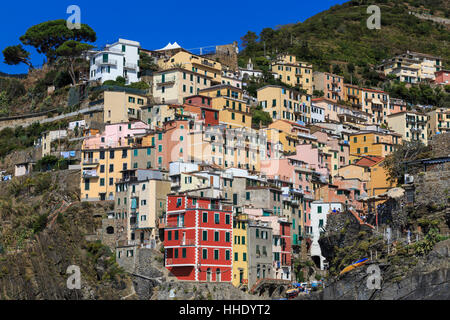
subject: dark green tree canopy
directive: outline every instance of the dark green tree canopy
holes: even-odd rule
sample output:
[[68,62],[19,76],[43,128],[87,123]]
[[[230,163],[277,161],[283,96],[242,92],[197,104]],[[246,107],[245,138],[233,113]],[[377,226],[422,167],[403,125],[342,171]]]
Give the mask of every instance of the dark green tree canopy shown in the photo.
[[20,63],[24,63],[29,66],[32,67],[32,65],[29,59],[29,57],[30,53],[28,52],[19,44],[20,45],[6,47],[3,51],[4,61],[6,64],[11,65],[16,65]]
[[74,85],[76,84],[76,77],[74,68],[76,63],[79,59],[83,52],[87,51],[93,48],[93,46],[89,44],[83,43],[73,40],[68,40],[61,45],[55,50],[55,54],[60,57],[61,57],[68,63],[69,67],[68,71]]
[[69,29],[66,25],[66,20],[60,19],[61,20],[56,20],[44,22],[29,28],[24,35],[20,37],[20,39],[24,45],[29,45],[35,47],[38,52],[46,55],[48,60],[53,60],[56,56],[56,49],[64,43],[69,40],[92,42],[96,42],[96,34],[87,24],[81,24],[81,29]]
[[258,35],[255,32],[249,31],[248,30],[247,34],[242,37],[241,38],[242,43],[242,47],[246,48],[250,47],[251,48],[257,44]]
[[[393,152],[386,157],[383,165],[387,171],[388,175],[388,180],[394,183],[400,184],[404,183],[404,175],[406,171],[406,167],[405,162],[412,161],[425,158],[430,157],[430,147],[425,145],[420,141],[414,140],[412,141],[406,141]],[[420,169],[416,166],[408,165],[409,173],[415,173]]]
[[78,57],[84,52],[89,50],[93,48],[93,46],[89,44],[83,43],[73,40],[68,40],[58,47],[55,51],[55,52],[57,56],[66,57]]

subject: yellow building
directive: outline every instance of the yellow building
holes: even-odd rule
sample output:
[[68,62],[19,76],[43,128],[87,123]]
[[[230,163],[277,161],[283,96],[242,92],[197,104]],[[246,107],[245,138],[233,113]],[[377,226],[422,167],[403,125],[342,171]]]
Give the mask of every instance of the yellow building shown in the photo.
[[387,117],[390,113],[389,104],[390,106],[389,94],[383,91],[365,88],[362,88],[361,96],[361,100],[362,110],[367,113],[372,117],[368,119],[369,124],[378,124],[387,123]]
[[396,146],[402,143],[402,139],[400,135],[396,133],[385,133],[374,131],[361,131],[349,135],[350,143],[350,161],[352,162],[356,159],[360,158],[360,156],[364,155],[369,156],[367,155],[374,156],[385,157],[395,150]]
[[114,91],[104,91],[104,123],[109,124],[127,122],[131,120],[141,120],[141,107],[147,105],[147,97],[140,95],[128,93],[124,91],[120,92]]
[[[326,145],[319,148],[323,153],[325,157],[326,164],[330,163],[330,167],[328,169],[332,178],[338,174],[339,164],[339,157],[338,159],[339,150],[336,150],[331,147],[327,145]],[[330,159],[329,161],[328,163],[328,159]]]
[[266,132],[268,140],[268,141],[272,141],[275,143],[280,143],[282,147],[281,151],[284,155],[288,154],[293,154],[297,151],[295,147],[298,143],[298,139],[294,136],[289,134],[281,130],[274,128],[269,128],[271,127],[267,128],[260,129],[260,131]]
[[251,128],[252,122],[252,116],[250,112],[250,109],[245,100],[243,100],[243,92],[241,89],[228,85],[223,84],[221,85],[216,85],[206,89],[200,90],[200,94],[205,96],[212,97],[211,101],[212,101],[211,105],[213,109],[219,110],[219,123],[226,125],[227,128],[239,128],[244,127]]
[[183,104],[185,98],[199,93],[200,90],[210,87],[213,82],[211,77],[191,70],[179,67],[175,68],[167,69],[153,73],[152,86],[152,93],[154,104]]
[[299,138],[296,129],[301,126],[296,123],[284,120],[277,120],[268,125],[268,129],[262,129],[267,131],[267,135],[268,141],[279,141],[283,146],[283,153],[296,153],[296,145],[299,144]]
[[240,214],[234,217],[233,228],[233,268],[232,283],[235,287],[239,287],[241,285],[248,286],[248,243],[247,233],[248,225],[248,215]]
[[390,129],[401,135],[403,140],[408,141],[412,141],[417,140],[421,142],[426,145],[428,144],[428,140],[427,115],[423,114],[413,111],[405,111],[392,114],[387,117],[387,122]]
[[273,85],[267,85],[257,90],[257,98],[260,105],[264,111],[269,113],[273,120],[303,121],[305,123],[311,123],[311,95],[307,94],[301,94],[298,90],[285,88],[285,87]]
[[221,63],[216,61],[199,56],[193,54],[183,49],[170,57],[158,60],[158,66],[163,70],[181,67],[182,68],[187,70],[192,71],[206,77],[211,78],[212,85],[222,83],[222,67]]
[[393,183],[388,180],[387,170],[383,167],[384,159],[383,157],[369,156],[365,156],[356,161],[355,164],[364,168],[365,172],[369,172],[369,177],[368,182],[366,186],[368,196],[375,196],[383,193],[393,187]]
[[136,179],[131,179],[127,178],[116,182],[116,188],[115,205],[114,210],[116,215],[120,217],[129,216],[129,223],[126,223],[127,233],[127,239],[136,243],[145,245],[149,244],[149,240],[154,240],[159,238],[158,229],[157,229],[159,221],[163,217],[166,210],[166,202],[167,196],[171,191],[171,183],[163,173],[159,171],[149,170],[140,170]]
[[450,109],[446,108],[439,108],[427,113],[428,118],[427,129],[429,138],[438,133],[445,133],[450,132]]
[[352,164],[339,168],[338,175],[346,179],[359,179],[363,183],[363,187],[368,196],[373,196],[381,194],[393,187],[393,183],[388,180],[388,175],[387,170],[383,167],[384,159],[383,157],[371,156],[364,156],[359,158]]
[[362,108],[362,89],[355,85],[348,84],[344,84],[344,101],[350,102],[351,106],[356,109],[361,110]]
[[[124,171],[135,169],[149,169],[155,167],[155,148],[148,142],[150,142],[145,136],[145,124],[141,122],[136,123],[123,123],[106,126],[105,132],[101,135],[90,137],[84,140],[81,151],[81,180],[80,184],[81,196],[81,201],[114,200],[115,194],[115,183],[123,178]],[[117,134],[117,130],[121,132],[121,135]]]
[[355,163],[340,167],[338,170],[338,176],[342,177],[346,179],[358,179],[366,183],[370,180],[370,173],[368,169],[360,165],[354,164]]
[[313,76],[312,65],[303,62],[297,61],[295,56],[289,55],[279,55],[276,60],[272,62],[271,66],[271,70],[275,77],[279,79],[283,82],[291,86],[306,90],[309,95],[312,95],[313,91]]

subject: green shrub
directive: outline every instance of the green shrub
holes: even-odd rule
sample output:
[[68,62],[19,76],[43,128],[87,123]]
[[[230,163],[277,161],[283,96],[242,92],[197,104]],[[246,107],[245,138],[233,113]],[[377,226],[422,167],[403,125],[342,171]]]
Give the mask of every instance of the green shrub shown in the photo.
[[36,221],[32,224],[33,233],[36,234],[44,230],[47,224],[48,215],[46,214],[43,214],[39,215]]
[[71,78],[68,72],[64,71],[61,71],[56,74],[54,81],[55,88],[62,88],[67,86],[71,84],[72,82]]

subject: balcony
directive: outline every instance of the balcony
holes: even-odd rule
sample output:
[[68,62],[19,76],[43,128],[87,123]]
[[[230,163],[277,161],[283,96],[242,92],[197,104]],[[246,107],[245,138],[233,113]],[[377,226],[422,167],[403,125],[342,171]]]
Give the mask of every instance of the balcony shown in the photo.
[[197,203],[195,204],[189,204],[187,205],[187,209],[204,209],[211,210],[228,211],[232,211],[232,206],[228,205],[224,205],[220,204],[217,205],[213,204],[203,204]]
[[176,79],[175,76],[171,76],[164,79],[158,79],[155,81],[158,86],[168,85],[172,85],[174,84]]
[[195,244],[195,239],[182,239],[179,245],[182,246],[194,246]]
[[106,60],[98,61],[96,62],[96,66],[117,66],[117,60],[108,59]]
[[89,158],[85,158],[82,163],[85,166],[94,166],[99,164],[99,160],[97,159]]
[[125,63],[124,66],[125,69],[136,70],[137,68],[137,64],[131,63]]
[[90,170],[86,171],[83,171],[82,173],[82,177],[85,178],[97,178],[99,177],[96,170]]
[[181,221],[177,222],[168,222],[164,224],[165,228],[184,228],[185,226],[183,222]]
[[172,265],[176,267],[178,265],[182,265],[184,266],[188,265],[195,266],[195,264],[191,262],[183,263],[184,262],[179,260],[188,260],[185,258],[176,258],[178,259],[170,258],[166,258],[166,262],[165,264],[166,266],[170,266]]

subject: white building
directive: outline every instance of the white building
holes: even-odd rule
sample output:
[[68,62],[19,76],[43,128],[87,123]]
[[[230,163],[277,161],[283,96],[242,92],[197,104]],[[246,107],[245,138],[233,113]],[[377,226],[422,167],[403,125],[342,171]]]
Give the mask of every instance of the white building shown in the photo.
[[99,81],[102,83],[108,80],[115,80],[119,76],[126,78],[126,84],[140,81],[138,76],[139,68],[138,64],[139,56],[140,43],[135,41],[120,39],[115,43],[110,45],[106,45],[104,49],[100,51],[89,51],[90,59],[90,81]]
[[311,123],[325,122],[325,109],[322,107],[321,107],[313,102],[312,101],[311,110]]
[[21,162],[23,163],[19,163],[15,164],[15,171],[14,176],[18,177],[30,174],[33,170],[33,168],[35,164],[34,162]]
[[52,142],[58,140],[63,139],[67,137],[67,130],[53,130],[55,131],[50,131],[44,132],[41,138],[42,150],[42,155],[43,157],[51,154],[51,146]]
[[225,84],[230,85],[237,88],[242,89],[242,80],[237,76],[230,72],[223,71],[222,74],[222,84]]
[[240,75],[240,79],[243,80],[247,79],[251,77],[259,78],[263,76],[263,72],[260,70],[254,70],[254,67],[250,58],[249,61],[247,65],[247,68],[239,68]]
[[311,257],[315,263],[319,266],[321,270],[324,270],[324,264],[326,259],[321,255],[321,250],[318,241],[320,237],[320,233],[324,230],[327,222],[327,215],[333,211],[333,210],[342,212],[344,211],[343,204],[338,202],[331,202],[329,203],[321,201],[315,201],[311,203],[311,219],[312,241],[310,252],[311,252]]

